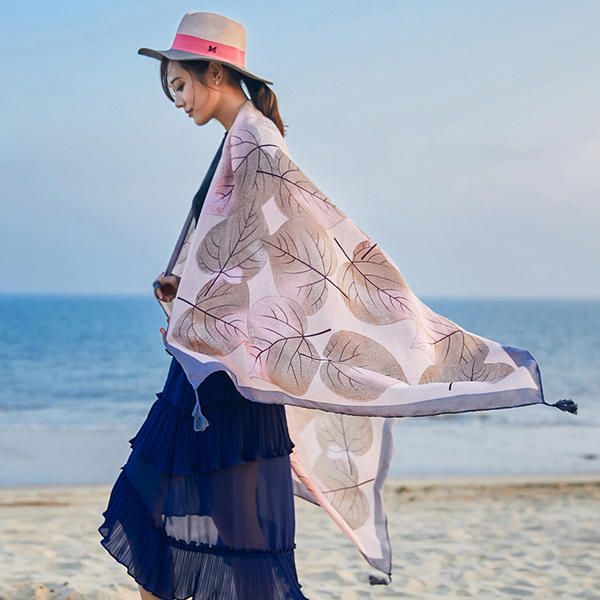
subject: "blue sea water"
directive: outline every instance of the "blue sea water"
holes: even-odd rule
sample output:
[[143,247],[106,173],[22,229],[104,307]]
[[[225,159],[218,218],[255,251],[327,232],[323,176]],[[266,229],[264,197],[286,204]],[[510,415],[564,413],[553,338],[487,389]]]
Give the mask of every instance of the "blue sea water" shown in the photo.
[[[164,381],[171,357],[164,350],[159,329],[165,323],[162,311],[152,296],[98,296],[0,295],[0,314],[4,338],[0,351],[0,484],[110,481],[129,450],[126,442],[141,424]],[[600,300],[443,299],[421,298],[435,311],[458,323],[467,330],[507,345],[528,349],[539,363],[547,403],[567,397],[579,403],[579,415],[572,415],[544,406],[416,419],[398,419],[395,428],[395,453],[391,475],[518,472],[598,471],[600,463],[600,402],[598,391],[600,368]],[[559,448],[564,459],[551,459]]]

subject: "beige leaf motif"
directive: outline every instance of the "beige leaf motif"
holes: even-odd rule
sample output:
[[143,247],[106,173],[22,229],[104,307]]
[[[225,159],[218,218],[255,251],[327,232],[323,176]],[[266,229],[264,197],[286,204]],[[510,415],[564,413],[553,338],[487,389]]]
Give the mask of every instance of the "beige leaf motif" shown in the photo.
[[274,195],[278,180],[274,176],[277,170],[277,160],[273,155],[277,147],[273,144],[267,144],[261,143],[259,130],[253,127],[248,127],[232,137],[231,146],[231,162],[233,170],[233,189],[232,202],[236,209],[245,204],[252,203],[257,207],[261,206]]
[[[361,486],[371,484],[372,480],[360,482],[358,470],[352,459],[346,460],[332,460],[325,453],[321,453],[314,466],[314,472],[325,487],[322,491],[352,529],[356,530],[362,526],[368,521],[370,514],[370,508],[366,494],[362,491]],[[351,470],[347,469],[349,461],[352,466]]]
[[255,361],[252,372],[277,385],[287,392],[300,397],[306,392],[316,373],[319,363],[319,355],[309,338],[324,334],[330,330],[310,334],[306,330],[307,322],[306,315],[300,305],[290,299],[282,297],[264,297],[251,307],[248,320],[252,355]]
[[321,365],[320,374],[322,380],[327,387],[335,393],[345,398],[358,401],[368,401],[376,399],[397,380],[407,382],[405,375],[401,367],[389,351],[384,347],[370,338],[351,331],[341,330],[332,335],[324,351],[324,356],[327,360]]
[[346,460],[349,473],[354,474],[355,466],[352,462],[352,455],[362,456],[369,451],[373,443],[373,430],[371,418],[367,416],[360,416],[331,413],[319,413],[314,421],[318,442],[324,452],[331,458],[339,460]]
[[185,235],[184,241],[182,245],[174,266],[171,271],[171,274],[181,277],[184,269],[191,245],[192,241],[192,237],[195,229],[195,224],[192,218],[192,221],[189,225]]
[[265,248],[268,253],[276,287],[281,295],[291,298],[300,304],[309,316],[320,310],[327,298],[329,284],[337,287],[330,277],[337,267],[337,261],[331,241],[324,229],[311,219],[303,217],[288,219],[272,236],[264,240]]
[[425,370],[419,380],[419,384],[438,382],[471,381],[480,381],[495,382],[502,379],[515,370],[511,365],[504,363],[484,363],[485,359],[489,353],[489,348],[484,341],[460,329],[456,329],[446,334],[433,343],[435,346],[436,362]]
[[232,195],[234,187],[234,178],[231,166],[231,149],[229,144],[225,143],[223,147],[222,154],[204,202],[202,210],[202,214],[208,214],[222,216],[229,214],[233,210],[232,205]]
[[285,153],[278,149],[275,154],[276,167],[272,172],[275,182],[275,201],[280,210],[287,216],[291,218],[308,214],[326,229],[333,227],[346,218],[343,212],[338,209],[335,205],[299,168]]
[[215,275],[214,282],[224,280],[230,283],[239,283],[249,280],[260,271],[266,262],[267,256],[264,250],[262,239],[268,235],[268,229],[261,210],[256,205],[251,203],[240,208],[211,228],[200,243],[196,255],[197,264],[201,270]]
[[434,362],[436,351],[434,342],[449,333],[461,329],[458,325],[446,317],[438,314],[418,298],[414,297],[414,301],[412,305],[415,310],[415,333],[410,348],[422,351]]
[[347,263],[342,264],[339,270],[339,278],[340,286],[346,294],[346,301],[350,309],[356,317],[365,322],[376,325],[385,325],[414,317],[410,299],[410,290],[398,269],[390,263],[381,250],[372,241],[366,240],[355,246],[352,259],[338,242],[339,247],[348,259]]
[[[202,354],[223,356],[230,353],[248,338],[245,331],[249,301],[248,287],[246,283],[233,285],[223,281],[217,282],[213,280],[205,284],[198,293],[194,304],[178,296],[179,300],[186,302],[190,306],[173,325],[173,337],[186,348]],[[205,293],[210,286],[210,293]]]
[[291,431],[299,433],[303,431],[318,415],[318,411],[315,410],[288,404],[286,404],[285,407],[286,417],[290,430]]

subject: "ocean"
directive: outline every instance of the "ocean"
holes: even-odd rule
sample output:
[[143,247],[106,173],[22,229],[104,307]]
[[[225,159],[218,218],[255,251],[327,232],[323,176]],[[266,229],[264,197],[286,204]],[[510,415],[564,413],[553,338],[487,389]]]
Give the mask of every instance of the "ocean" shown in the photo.
[[[114,480],[129,451],[128,441],[140,426],[166,378],[171,358],[164,350],[159,329],[164,323],[164,314],[152,296],[1,295],[0,306],[3,340],[0,350],[0,485],[67,483],[108,483]],[[579,404],[578,416],[540,405],[513,409],[431,417],[394,420],[394,455],[389,474],[395,476],[597,473],[600,469],[600,399],[598,393],[600,369],[600,300],[566,299],[449,299],[421,297],[428,306],[470,331],[504,344],[529,350],[540,366],[546,402],[569,397]]]

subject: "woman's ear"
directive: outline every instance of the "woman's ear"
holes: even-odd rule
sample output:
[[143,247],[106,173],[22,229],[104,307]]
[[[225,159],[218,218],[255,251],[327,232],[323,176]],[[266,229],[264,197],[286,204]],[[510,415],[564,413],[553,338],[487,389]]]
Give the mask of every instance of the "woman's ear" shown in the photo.
[[224,68],[219,62],[209,61],[208,72],[208,78],[210,84],[219,83],[223,81],[224,75]]

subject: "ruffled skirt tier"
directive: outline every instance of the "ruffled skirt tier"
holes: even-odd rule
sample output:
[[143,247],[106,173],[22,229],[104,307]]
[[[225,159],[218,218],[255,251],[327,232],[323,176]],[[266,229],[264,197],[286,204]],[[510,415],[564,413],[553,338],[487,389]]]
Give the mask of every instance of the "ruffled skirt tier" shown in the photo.
[[196,600],[306,600],[297,578],[294,556],[295,515],[289,455],[294,446],[289,436],[284,405],[254,403],[242,398],[225,372],[213,373],[198,389],[202,411],[210,423],[201,433],[193,430],[192,412],[195,402],[194,391],[174,357],[165,384],[136,435],[130,440],[131,452],[112,489],[99,531],[102,537],[100,542],[141,586],[164,600],[192,598]]

